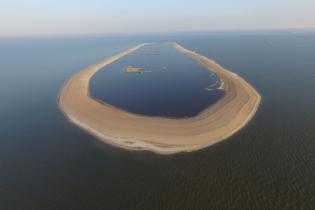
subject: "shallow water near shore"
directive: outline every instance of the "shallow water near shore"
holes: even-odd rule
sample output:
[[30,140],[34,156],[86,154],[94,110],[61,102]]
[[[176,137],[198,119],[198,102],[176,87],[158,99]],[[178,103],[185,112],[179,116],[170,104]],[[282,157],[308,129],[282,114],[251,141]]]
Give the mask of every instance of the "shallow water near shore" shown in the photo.
[[[191,117],[197,115],[207,107],[213,104],[225,95],[222,90],[218,89],[220,86],[220,80],[214,73],[209,71],[195,60],[174,49],[173,43],[148,43],[146,46],[107,66],[97,72],[92,78],[90,82],[90,94],[92,97],[129,112],[150,116],[175,117]],[[139,72],[127,73],[128,67],[141,68]]]
[[[43,210],[98,209],[313,209],[315,205],[315,129],[315,95],[312,89],[315,83],[315,34],[308,32],[220,33],[186,34],[151,36],[68,38],[0,39],[0,117],[0,209],[16,210],[21,209]],[[225,141],[200,151],[167,156],[162,156],[146,152],[131,152],[105,145],[67,121],[57,106],[57,97],[64,83],[74,74],[83,68],[106,57],[143,42],[162,42],[177,41],[186,48],[194,50],[215,60],[226,68],[240,75],[254,87],[262,95],[263,100],[258,112],[248,125],[234,136]]]

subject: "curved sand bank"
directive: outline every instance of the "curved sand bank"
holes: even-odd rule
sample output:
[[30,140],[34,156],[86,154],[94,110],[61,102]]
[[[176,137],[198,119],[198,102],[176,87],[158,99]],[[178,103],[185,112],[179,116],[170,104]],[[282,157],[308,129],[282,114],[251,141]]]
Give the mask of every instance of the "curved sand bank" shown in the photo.
[[221,88],[224,90],[225,94],[218,102],[204,110],[199,115],[189,118],[172,119],[156,117],[151,117],[133,114],[106,104],[98,102],[89,96],[89,83],[90,79],[98,70],[111,63],[144,46],[146,44],[142,44],[106,59],[96,64],[89,66],[73,76],[65,85],[61,91],[59,99],[59,105],[61,109],[70,120],[78,126],[87,131],[106,143],[123,148],[133,150],[147,150],[161,154],[169,154],[181,152],[189,152],[203,148],[225,139],[232,135],[244,126],[254,115],[259,105],[261,98],[254,88],[239,76],[225,69],[214,61],[197,53],[184,48],[175,42],[174,47],[179,51],[195,59],[207,68],[218,75],[221,80]]

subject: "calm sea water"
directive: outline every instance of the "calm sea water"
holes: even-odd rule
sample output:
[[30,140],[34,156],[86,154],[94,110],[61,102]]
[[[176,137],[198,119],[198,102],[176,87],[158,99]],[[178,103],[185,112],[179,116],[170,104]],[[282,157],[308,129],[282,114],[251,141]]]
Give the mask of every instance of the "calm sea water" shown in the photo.
[[[193,59],[176,50],[171,43],[151,43],[117,61],[112,64],[105,67],[95,74],[91,80],[90,85],[90,92],[91,96],[109,104],[127,111],[134,113],[152,116],[177,117],[190,117],[198,114],[208,106],[214,103],[224,95],[223,91],[219,89],[220,81],[216,75],[206,70],[203,66]],[[142,68],[147,73],[126,73],[128,66]]]
[[[11,39],[1,39],[0,48],[0,209],[9,210],[42,210],[133,209],[315,209],[315,94],[313,90],[315,83],[315,33],[277,33],[212,33],[181,35],[118,37]],[[57,97],[62,85],[75,73],[84,67],[139,43],[157,41],[175,41],[186,47],[206,55],[240,75],[253,85],[263,95],[263,101],[256,116],[245,128],[227,140],[205,149],[192,153],[163,156],[156,155],[149,152],[131,152],[105,145],[68,122],[57,107]]]

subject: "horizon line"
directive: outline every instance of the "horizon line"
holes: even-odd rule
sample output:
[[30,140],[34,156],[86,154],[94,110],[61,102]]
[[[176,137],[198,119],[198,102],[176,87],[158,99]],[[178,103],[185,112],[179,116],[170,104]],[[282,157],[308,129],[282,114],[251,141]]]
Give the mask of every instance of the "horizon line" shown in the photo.
[[68,38],[75,37],[100,37],[105,36],[103,37],[109,36],[107,37],[116,36],[130,36],[153,35],[176,35],[180,34],[183,35],[209,33],[243,33],[248,32],[246,33],[263,32],[279,32],[277,33],[284,32],[315,32],[315,27],[282,27],[284,28],[278,27],[272,27],[268,28],[251,28],[245,29],[247,28],[235,29],[224,29],[202,30],[187,30],[169,31],[165,31],[131,32],[124,32],[90,33],[70,33],[42,34],[38,34],[4,35],[0,34],[0,38],[56,38],[61,37],[59,38],[65,37],[63,38],[70,37]]

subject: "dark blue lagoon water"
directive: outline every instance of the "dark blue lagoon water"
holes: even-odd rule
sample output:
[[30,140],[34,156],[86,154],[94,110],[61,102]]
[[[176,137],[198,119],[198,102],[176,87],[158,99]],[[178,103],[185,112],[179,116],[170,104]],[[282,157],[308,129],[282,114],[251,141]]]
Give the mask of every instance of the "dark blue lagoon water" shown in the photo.
[[[171,43],[152,43],[147,45],[119,60],[105,67],[94,75],[90,82],[90,95],[109,104],[133,113],[152,116],[177,117],[189,117],[194,116],[210,105],[214,103],[224,95],[224,92],[218,88],[220,85],[220,79],[213,73],[207,70],[195,60],[181,53],[175,49]],[[129,66],[140,68],[146,72],[143,73],[126,73]]]
[[[0,39],[0,210],[48,210],[159,209],[249,209],[315,209],[315,91],[315,34],[311,32],[296,31],[280,32],[260,32],[246,33],[216,33],[137,36],[6,39]],[[227,140],[197,152],[167,156],[161,156],[146,152],[131,152],[105,145],[67,121],[57,106],[58,93],[63,85],[71,76],[85,67],[140,43],[177,41],[185,47],[194,50],[211,58],[244,78],[260,92],[263,98],[263,102],[253,120],[242,130]],[[153,60],[146,64],[142,58],[138,65],[154,66]],[[149,75],[129,75],[137,80]],[[160,68],[160,62],[155,65]]]

